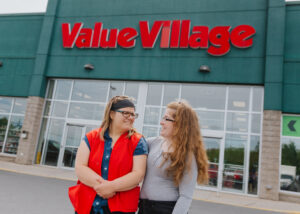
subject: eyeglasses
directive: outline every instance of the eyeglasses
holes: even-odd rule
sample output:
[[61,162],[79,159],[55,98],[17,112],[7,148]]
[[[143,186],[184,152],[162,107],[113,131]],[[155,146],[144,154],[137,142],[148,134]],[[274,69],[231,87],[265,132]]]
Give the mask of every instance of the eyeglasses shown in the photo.
[[129,111],[116,110],[115,112],[119,112],[120,113],[126,118],[132,117],[136,119],[137,117],[138,119],[138,113],[129,112]]
[[171,119],[165,116],[165,117],[162,118],[163,121],[175,122],[175,120],[173,119]]

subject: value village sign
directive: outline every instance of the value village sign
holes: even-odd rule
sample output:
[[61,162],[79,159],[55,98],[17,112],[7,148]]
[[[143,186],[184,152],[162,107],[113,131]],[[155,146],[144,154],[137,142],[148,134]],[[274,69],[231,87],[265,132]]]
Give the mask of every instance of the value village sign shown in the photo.
[[215,56],[221,56],[227,54],[230,50],[231,44],[237,48],[250,48],[253,44],[253,37],[256,32],[252,26],[248,25],[239,25],[231,29],[231,26],[217,26],[210,29],[208,26],[193,26],[191,31],[191,20],[166,20],[164,21],[155,21],[150,29],[148,21],[139,21],[139,31],[131,27],[126,27],[120,30],[115,28],[113,29],[105,29],[102,22],[95,23],[94,28],[83,28],[83,22],[75,23],[71,29],[71,23],[62,23],[62,32],[63,48],[73,48],[75,44],[77,48],[101,48],[105,49],[109,48],[114,49],[119,46],[123,48],[134,48],[139,34],[140,36],[142,47],[146,49],[153,49],[160,34],[160,48],[184,49],[188,48],[197,49],[206,49],[209,54]]

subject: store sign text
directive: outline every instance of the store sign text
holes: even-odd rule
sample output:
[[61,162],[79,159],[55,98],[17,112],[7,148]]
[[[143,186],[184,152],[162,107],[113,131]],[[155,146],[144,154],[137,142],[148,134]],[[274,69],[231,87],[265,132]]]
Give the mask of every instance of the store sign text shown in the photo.
[[160,48],[181,48],[206,49],[209,54],[216,56],[222,56],[229,52],[232,43],[232,45],[238,48],[250,48],[253,44],[253,37],[256,32],[252,26],[248,25],[239,25],[231,29],[231,26],[217,26],[210,29],[206,26],[193,26],[191,30],[191,20],[169,20],[165,21],[156,21],[155,20],[150,30],[149,21],[139,21],[139,32],[134,28],[130,27],[126,27],[120,30],[115,28],[113,29],[105,29],[102,22],[95,23],[94,28],[83,28],[83,22],[75,23],[71,29],[71,24],[67,23],[62,23],[62,30],[63,48],[73,48],[75,44],[77,48],[117,48],[117,46],[124,48],[131,48],[135,47],[136,41],[139,34],[140,34],[142,47],[146,49],[152,49],[160,35]]

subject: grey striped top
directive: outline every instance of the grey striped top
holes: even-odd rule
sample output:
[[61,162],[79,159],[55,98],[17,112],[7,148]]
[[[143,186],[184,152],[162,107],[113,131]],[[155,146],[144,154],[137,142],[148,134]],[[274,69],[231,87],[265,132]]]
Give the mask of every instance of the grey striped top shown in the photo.
[[166,176],[164,171],[170,163],[168,160],[161,168],[160,166],[163,159],[162,144],[165,140],[161,137],[156,137],[154,138],[149,138],[146,140],[149,146],[149,152],[147,162],[147,170],[145,178],[143,182],[142,188],[140,196],[142,199],[146,199],[160,201],[177,201],[174,209],[172,214],[185,214],[188,212],[190,205],[192,201],[193,192],[196,184],[197,176],[197,167],[195,158],[192,159],[191,171],[190,173],[186,172],[179,186],[177,188],[174,184],[172,178]]

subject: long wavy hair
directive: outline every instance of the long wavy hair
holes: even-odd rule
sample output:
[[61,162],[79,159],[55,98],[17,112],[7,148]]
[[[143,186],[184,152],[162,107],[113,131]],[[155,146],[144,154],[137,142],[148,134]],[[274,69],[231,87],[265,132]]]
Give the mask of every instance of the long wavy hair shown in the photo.
[[164,154],[165,160],[163,164],[170,159],[171,163],[166,169],[167,175],[172,177],[174,182],[177,187],[182,179],[186,168],[190,173],[191,167],[192,155],[194,155],[196,160],[198,170],[197,183],[200,184],[207,183],[208,179],[208,161],[206,152],[204,144],[202,138],[197,114],[192,108],[186,101],[182,101],[178,102],[172,102],[167,105],[167,108],[175,110],[173,117],[175,121],[174,124],[171,139],[172,140],[171,147],[171,152]]
[[[103,120],[100,126],[101,129],[100,136],[101,139],[104,140],[104,135],[105,131],[109,128],[112,122],[112,120],[110,116],[111,108],[112,108],[112,104],[114,104],[121,100],[130,100],[132,103],[134,99],[127,96],[116,96],[112,98],[111,98],[107,104],[105,109],[104,116]],[[127,137],[129,138],[137,131],[133,128],[130,130],[129,131]]]

